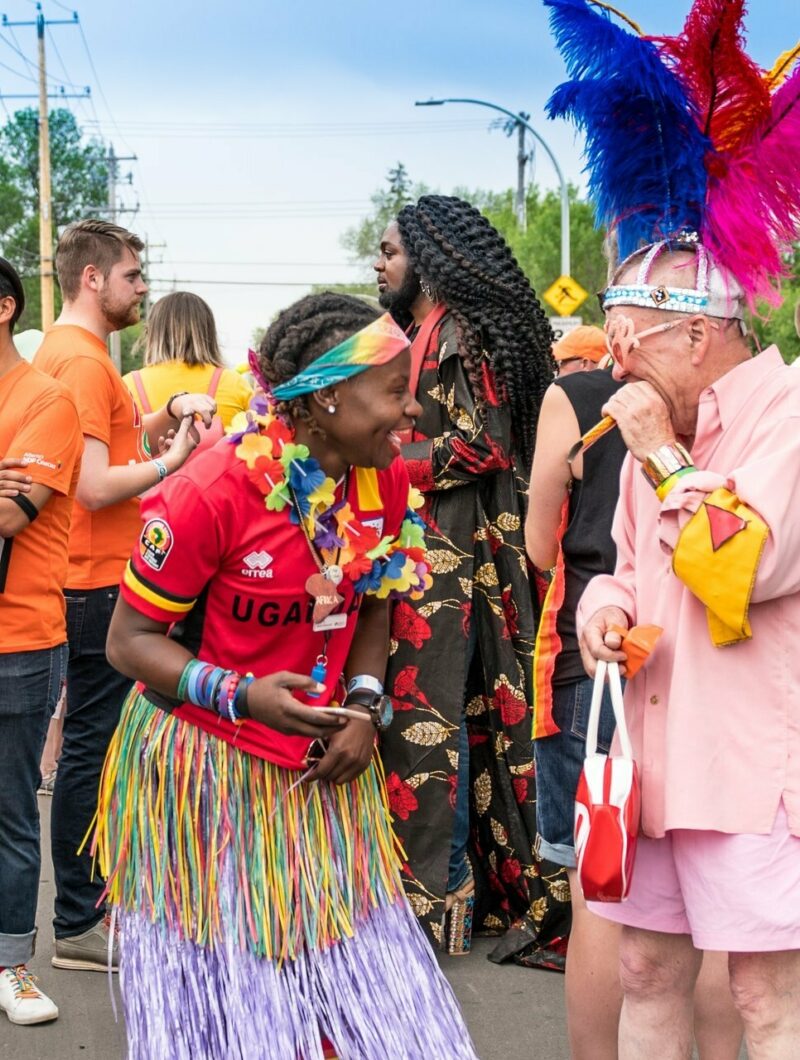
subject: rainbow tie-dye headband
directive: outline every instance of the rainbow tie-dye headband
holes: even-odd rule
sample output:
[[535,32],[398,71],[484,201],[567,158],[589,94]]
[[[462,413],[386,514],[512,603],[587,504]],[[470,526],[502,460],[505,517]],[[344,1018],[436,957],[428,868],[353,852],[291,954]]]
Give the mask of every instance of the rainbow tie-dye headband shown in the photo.
[[410,346],[408,338],[387,313],[324,354],[295,376],[272,389],[272,396],[279,401],[284,401],[340,383],[372,367],[386,363]]

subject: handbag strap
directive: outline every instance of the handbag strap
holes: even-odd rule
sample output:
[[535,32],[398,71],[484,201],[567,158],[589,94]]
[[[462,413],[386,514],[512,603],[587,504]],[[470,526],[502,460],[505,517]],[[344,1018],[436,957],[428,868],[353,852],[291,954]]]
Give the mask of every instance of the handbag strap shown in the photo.
[[597,754],[597,740],[602,699],[604,686],[607,678],[609,685],[611,700],[623,757],[632,761],[633,755],[625,718],[621,680],[618,662],[607,663],[598,659],[587,726],[586,749],[586,757]]
[[212,398],[216,398],[216,394],[221,377],[224,370],[222,367],[216,367],[211,377],[207,390],[207,395]]
[[144,414],[150,414],[152,410],[145,388],[143,379],[139,370],[133,370],[132,376],[139,398],[140,406]]

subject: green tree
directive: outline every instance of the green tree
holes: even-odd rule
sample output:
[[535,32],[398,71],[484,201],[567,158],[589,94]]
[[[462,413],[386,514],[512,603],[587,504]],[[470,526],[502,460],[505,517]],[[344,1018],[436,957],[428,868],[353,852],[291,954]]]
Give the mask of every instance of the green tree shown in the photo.
[[[403,163],[399,161],[395,168],[391,169],[387,175],[386,180],[388,187],[377,190],[371,197],[372,209],[367,217],[358,225],[347,230],[343,235],[341,241],[344,248],[358,261],[368,267],[375,258],[383,231],[405,205],[428,193],[429,189],[423,184],[412,182]],[[348,285],[345,293],[351,293]]]
[[[26,295],[26,309],[19,325],[20,330],[40,326],[39,239],[39,191],[38,114],[32,107],[16,112],[0,130],[0,249],[22,274]],[[107,166],[104,145],[95,139],[85,141],[74,115],[67,109],[55,109],[50,113],[49,122],[54,238],[63,226],[82,217],[96,215],[107,203]],[[56,313],[61,305],[60,293],[56,285]]]
[[795,321],[796,308],[800,305],[800,244],[794,244],[790,267],[790,277],[782,286],[783,303],[779,308],[775,309],[765,304],[760,307],[758,315],[751,316],[749,323],[762,349],[773,343],[778,346],[785,360],[790,363],[800,359],[800,339]]
[[[561,213],[560,195],[554,191],[544,192],[532,185],[527,192],[527,229],[523,232],[518,223],[514,207],[514,191],[493,192],[480,189],[456,188],[453,193],[478,207],[505,238],[523,270],[540,296],[561,274],[560,251]],[[386,176],[388,188],[380,189],[371,197],[373,207],[369,215],[357,226],[348,230],[342,238],[343,246],[366,268],[374,261],[383,230],[404,205],[429,191],[425,185],[412,183],[402,162]],[[593,209],[588,202],[580,198],[575,187],[569,186],[572,276],[591,294],[603,288],[606,282],[607,264],[603,249],[604,235],[594,227]],[[600,323],[601,315],[596,299],[589,297],[577,311],[588,323]],[[349,285],[345,290],[358,295],[365,289],[359,285]]]

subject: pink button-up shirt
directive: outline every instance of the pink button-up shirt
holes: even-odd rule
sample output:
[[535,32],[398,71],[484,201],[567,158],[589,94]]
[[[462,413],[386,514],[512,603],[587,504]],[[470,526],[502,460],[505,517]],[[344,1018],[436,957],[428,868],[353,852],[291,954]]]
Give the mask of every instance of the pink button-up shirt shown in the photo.
[[[577,612],[579,629],[602,606],[615,605],[625,610],[632,623],[660,625],[665,631],[646,667],[628,683],[625,696],[626,715],[642,780],[644,833],[656,837],[677,828],[768,834],[783,797],[793,835],[800,836],[800,372],[788,369],[775,346],[728,372],[701,395],[692,457],[699,472],[681,478],[662,504],[642,475],[639,463],[629,454],[621,472],[621,493],[613,531],[619,554],[615,574],[596,577],[588,585]],[[728,647],[714,648],[708,630],[705,607],[672,572],[672,553],[681,530],[709,492],[725,485],[764,520],[770,531],[759,566],[750,609],[753,638]]]

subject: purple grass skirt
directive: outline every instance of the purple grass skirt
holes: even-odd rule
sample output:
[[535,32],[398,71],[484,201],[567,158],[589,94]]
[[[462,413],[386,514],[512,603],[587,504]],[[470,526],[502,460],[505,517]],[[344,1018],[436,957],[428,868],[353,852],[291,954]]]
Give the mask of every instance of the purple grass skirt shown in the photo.
[[409,906],[401,898],[393,905],[377,910],[358,926],[357,934],[320,952],[309,952],[278,967],[275,961],[244,954],[234,944],[211,949],[172,937],[168,930],[152,924],[133,912],[120,915],[120,985],[124,1001],[130,1060],[257,1060],[323,1060],[321,1035],[325,1035],[343,1060],[475,1060],[476,1056],[456,1001]]

